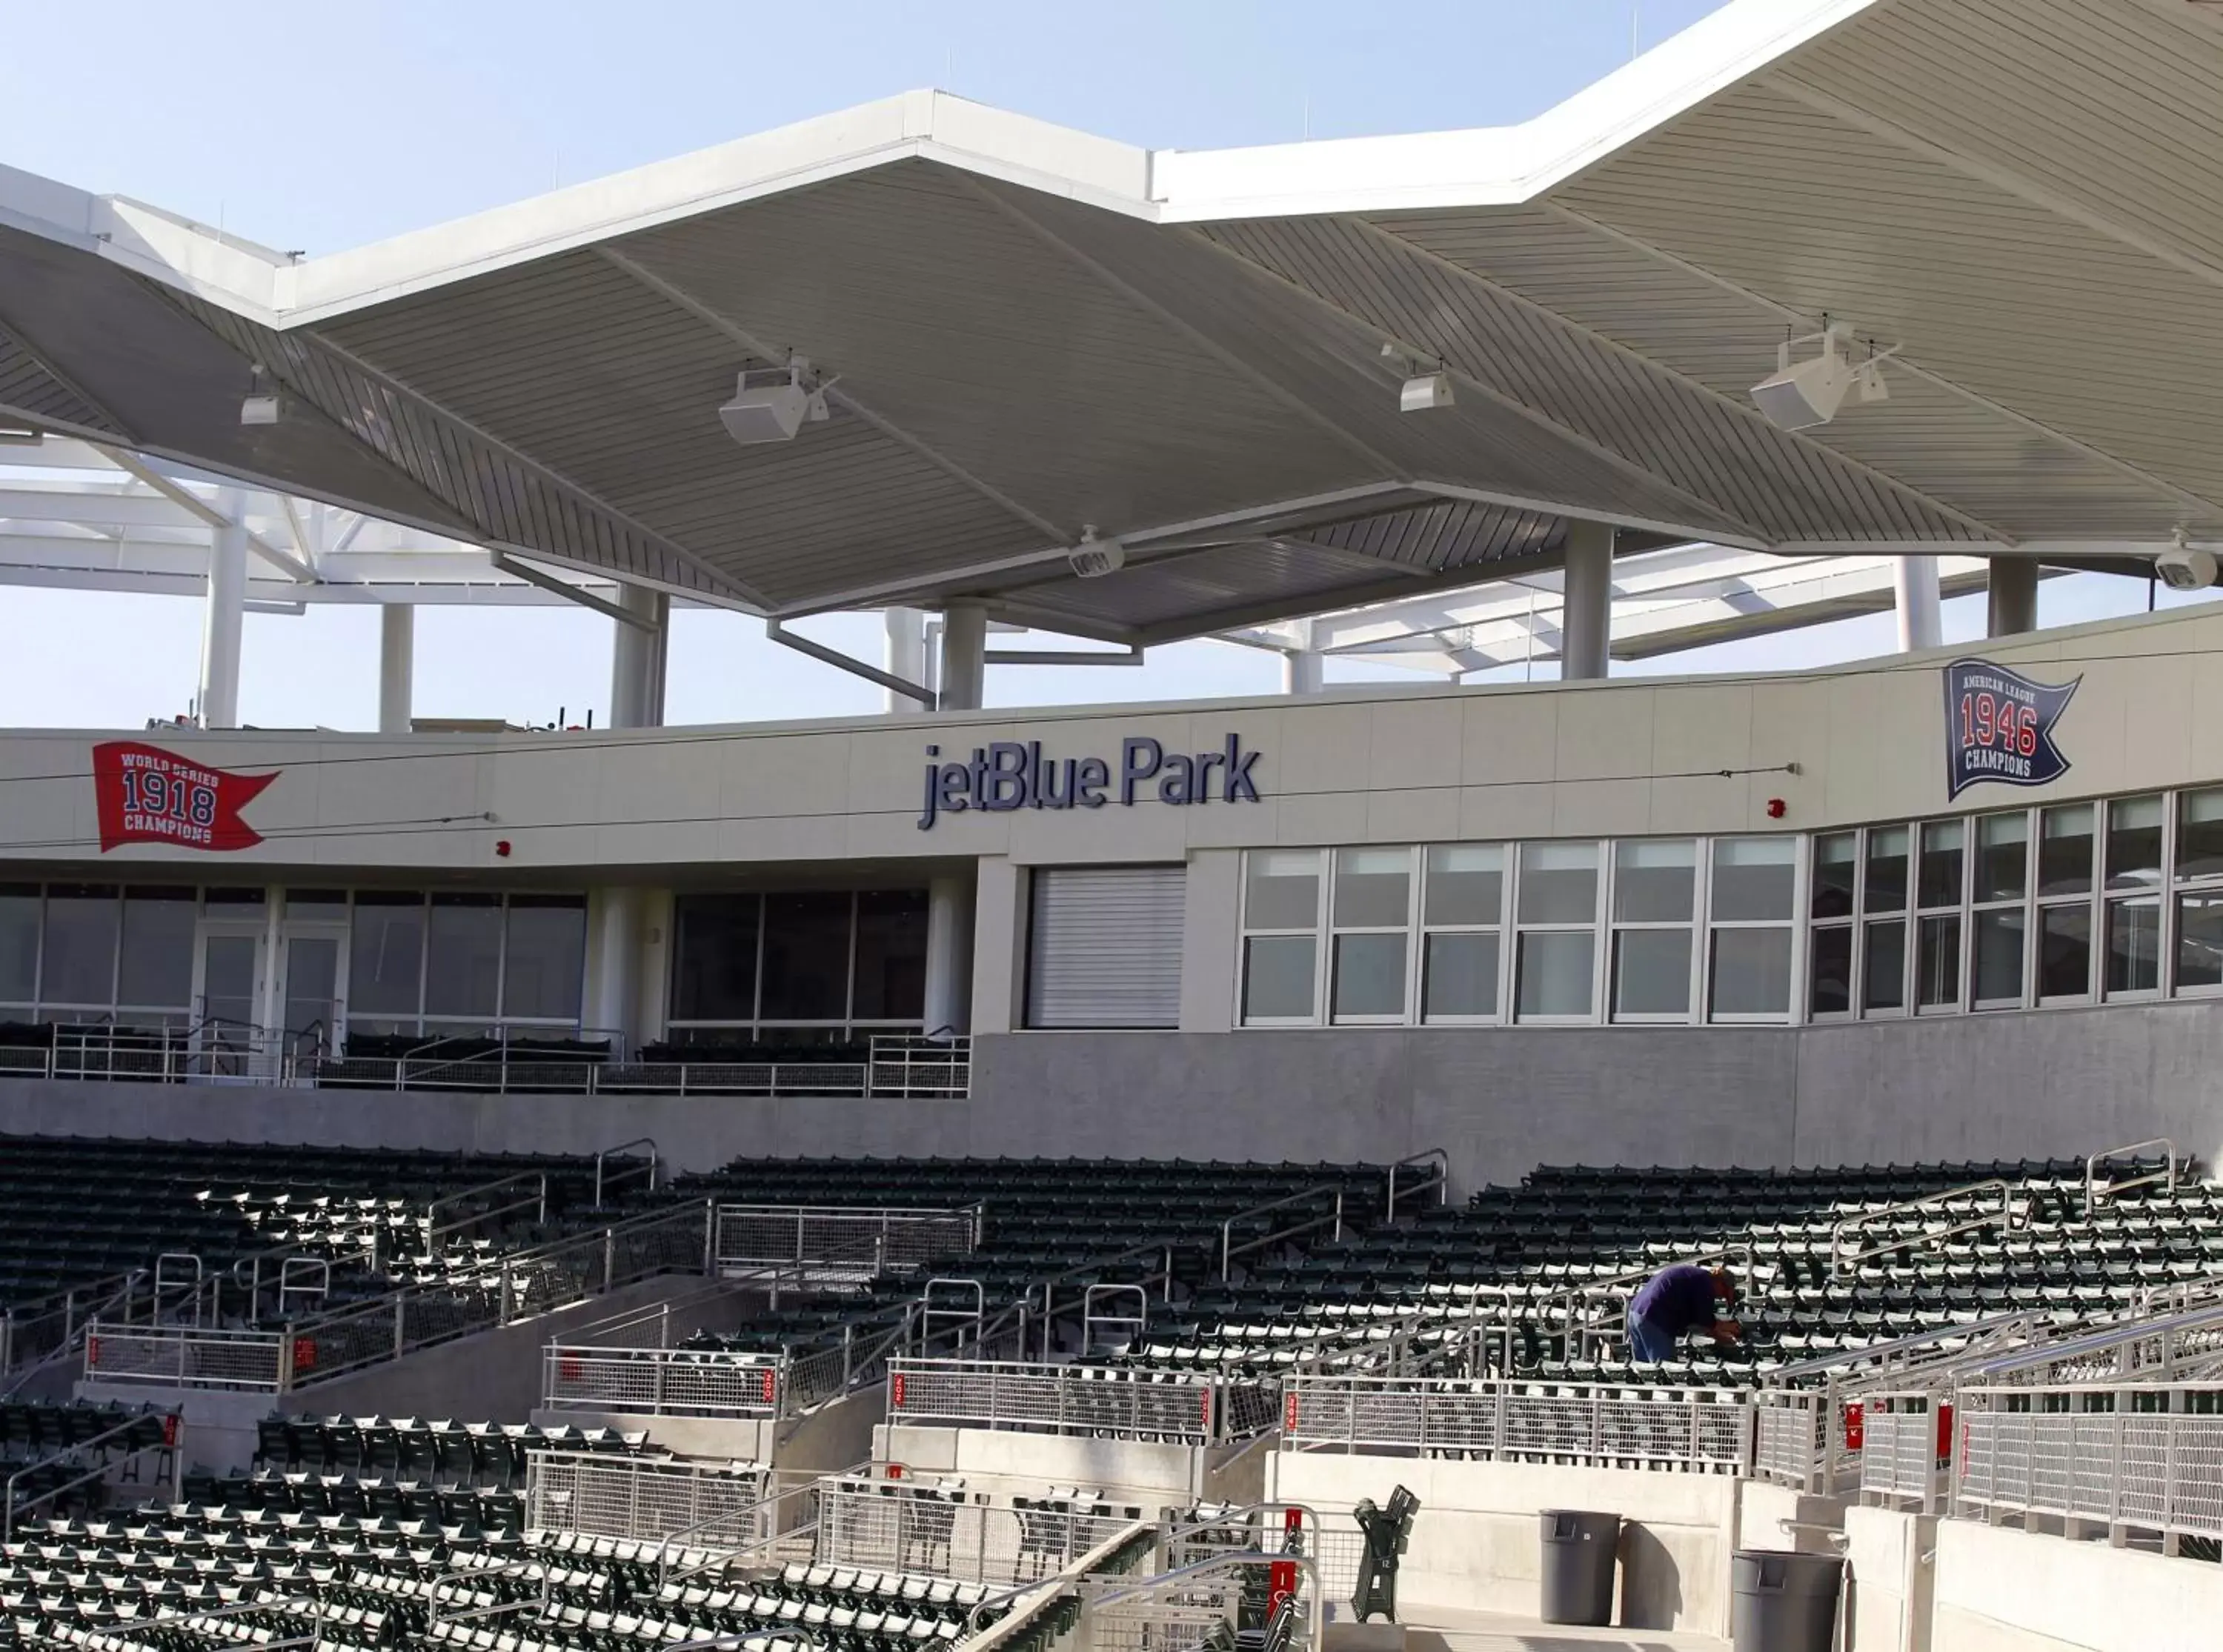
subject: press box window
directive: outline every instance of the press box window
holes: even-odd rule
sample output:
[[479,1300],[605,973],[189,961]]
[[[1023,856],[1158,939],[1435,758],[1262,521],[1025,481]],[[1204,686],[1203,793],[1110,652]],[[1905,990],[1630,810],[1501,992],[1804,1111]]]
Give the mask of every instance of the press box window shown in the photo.
[[2040,812],[2037,864],[2036,996],[2040,1005],[2083,1001],[2092,995],[2093,950],[2092,900],[2095,859],[2095,805],[2083,803],[2045,808]]
[[2030,815],[2025,810],[1977,817],[1971,873],[1973,919],[1972,1002],[1975,1008],[2015,1008],[2023,1002],[2027,932],[2025,898],[2029,890]]
[[1797,875],[1797,841],[1786,836],[1716,839],[1712,845],[1708,979],[1710,1016],[1715,1021],[1783,1020],[1790,1015]]
[[1311,1022],[1318,1018],[1318,939],[1321,914],[1321,854],[1316,851],[1270,850],[1250,851],[1244,864],[1243,981],[1243,1014],[1245,1022]]
[[1521,1020],[1587,1020],[1594,1014],[1599,845],[1594,843],[1525,843],[1518,853],[1516,1016]]
[[1499,1016],[1500,961],[1505,891],[1505,845],[1436,845],[1425,852],[1423,898],[1422,1020],[1431,1021],[1472,1021],[1495,1020]]
[[1615,1020],[1683,1020],[1688,1018],[1691,996],[1692,920],[1695,910],[1697,845],[1691,840],[1638,839],[1616,843],[1614,852],[1612,1005]]
[[1337,850],[1332,907],[1332,942],[1331,999],[1332,1018],[1338,1021],[1395,1021],[1402,1020],[1406,1011],[1406,967],[1408,947],[1412,852],[1401,847]]
[[2162,901],[2160,895],[2164,809],[2160,796],[2115,800],[2108,804],[2105,865],[2106,991],[2110,997],[2151,994],[2160,988]]

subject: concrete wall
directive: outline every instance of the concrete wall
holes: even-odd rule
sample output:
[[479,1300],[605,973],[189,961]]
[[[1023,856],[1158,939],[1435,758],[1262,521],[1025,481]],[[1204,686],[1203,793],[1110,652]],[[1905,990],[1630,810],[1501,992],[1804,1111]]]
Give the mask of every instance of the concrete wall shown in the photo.
[[1949,1520],[1937,1523],[1932,1652],[2191,1652],[2223,1644],[2223,1569],[2209,1564],[1993,1527],[1972,1521]]
[[589,1153],[632,1136],[651,1134],[677,1167],[707,1170],[738,1156],[1064,1155],[1381,1161],[1438,1146],[1449,1150],[1458,1189],[1515,1178],[1540,1162],[1773,1165],[2078,1155],[2159,1134],[2212,1161],[2223,1157],[2223,1001],[2208,1000],[1809,1027],[1363,1028],[1238,1033],[1030,1033],[979,1039],[972,1098],[961,1101],[411,1094],[0,1079],[0,1133]]
[[1541,1509],[1615,1511],[1623,1516],[1618,1624],[1633,1628],[1727,1632],[1729,1555],[1736,1542],[1740,1482],[1730,1477],[1544,1466],[1283,1452],[1274,1454],[1267,1473],[1269,1498],[1307,1504],[1323,1515],[1346,1513],[1364,1498],[1383,1504],[1397,1485],[1406,1485],[1420,1501],[1397,1581],[1401,1616],[1431,1607],[1535,1616],[1540,1606]]
[[[1946,805],[1938,652],[1828,674],[1446,688],[1365,686],[1301,698],[863,719],[721,729],[412,738],[244,732],[135,733],[205,764],[276,776],[245,816],[267,840],[224,856],[160,845],[99,851],[88,734],[23,731],[0,735],[0,777],[10,782],[0,857],[35,864],[183,864],[229,875],[442,868],[522,882],[552,869],[614,868],[654,883],[658,869],[1004,857],[1015,864],[1186,861],[1193,852],[1243,846],[1786,830],[1922,814]],[[1992,642],[1985,655],[2050,682],[2083,679],[2057,730],[2073,769],[2020,803],[2223,776],[2223,725],[2206,713],[2223,689],[2222,614],[2198,607]],[[1155,737],[1168,752],[1219,752],[1231,738],[1256,754],[1257,801],[1172,807],[1145,782],[1133,805],[1088,808],[968,810],[919,830],[929,744],[948,761],[995,741],[1041,741],[1045,757],[1118,760],[1126,737]],[[433,819],[484,822],[453,831],[387,830]]]

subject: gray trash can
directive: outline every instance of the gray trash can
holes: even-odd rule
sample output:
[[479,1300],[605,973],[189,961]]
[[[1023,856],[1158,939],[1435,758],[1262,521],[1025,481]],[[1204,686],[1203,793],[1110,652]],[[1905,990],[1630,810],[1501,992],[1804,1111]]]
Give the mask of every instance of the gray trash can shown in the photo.
[[1734,1652],[1831,1652],[1844,1561],[1837,1555],[1740,1550],[1732,1556],[1732,1643]]
[[1541,1619],[1547,1624],[1598,1626],[1611,1624],[1614,1617],[1615,1565],[1621,1518],[1618,1513],[1567,1510],[1546,1510],[1540,1511],[1541,1561]]

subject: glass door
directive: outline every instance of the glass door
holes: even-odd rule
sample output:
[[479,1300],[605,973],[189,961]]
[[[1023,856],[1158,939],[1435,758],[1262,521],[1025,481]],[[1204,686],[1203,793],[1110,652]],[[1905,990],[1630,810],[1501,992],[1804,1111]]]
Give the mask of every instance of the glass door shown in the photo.
[[299,1062],[338,1053],[341,1048],[345,931],[339,928],[288,925],[281,932],[280,941],[282,966],[276,999],[280,1012],[277,1024],[282,1030],[288,1048]]
[[204,927],[197,960],[197,1058],[201,1071],[216,1076],[245,1076],[256,1046],[262,989],[264,931],[260,927]]

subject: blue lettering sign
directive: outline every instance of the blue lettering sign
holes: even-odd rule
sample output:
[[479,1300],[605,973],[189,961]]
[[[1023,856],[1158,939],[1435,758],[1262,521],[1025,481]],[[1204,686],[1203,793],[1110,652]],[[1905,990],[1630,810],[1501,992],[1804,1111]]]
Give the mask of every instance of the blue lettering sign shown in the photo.
[[[969,762],[941,762],[939,745],[928,745],[918,830],[929,830],[942,815],[975,810],[1000,813],[1021,809],[1100,808],[1113,801],[1106,793],[1114,782],[1113,766],[1103,757],[1063,757],[1044,753],[1041,741],[998,741],[972,751]],[[1218,751],[1168,753],[1158,738],[1138,735],[1123,739],[1118,765],[1118,803],[1125,807],[1151,799],[1172,806],[1260,801],[1254,770],[1261,753],[1244,748],[1239,736],[1229,733]]]

